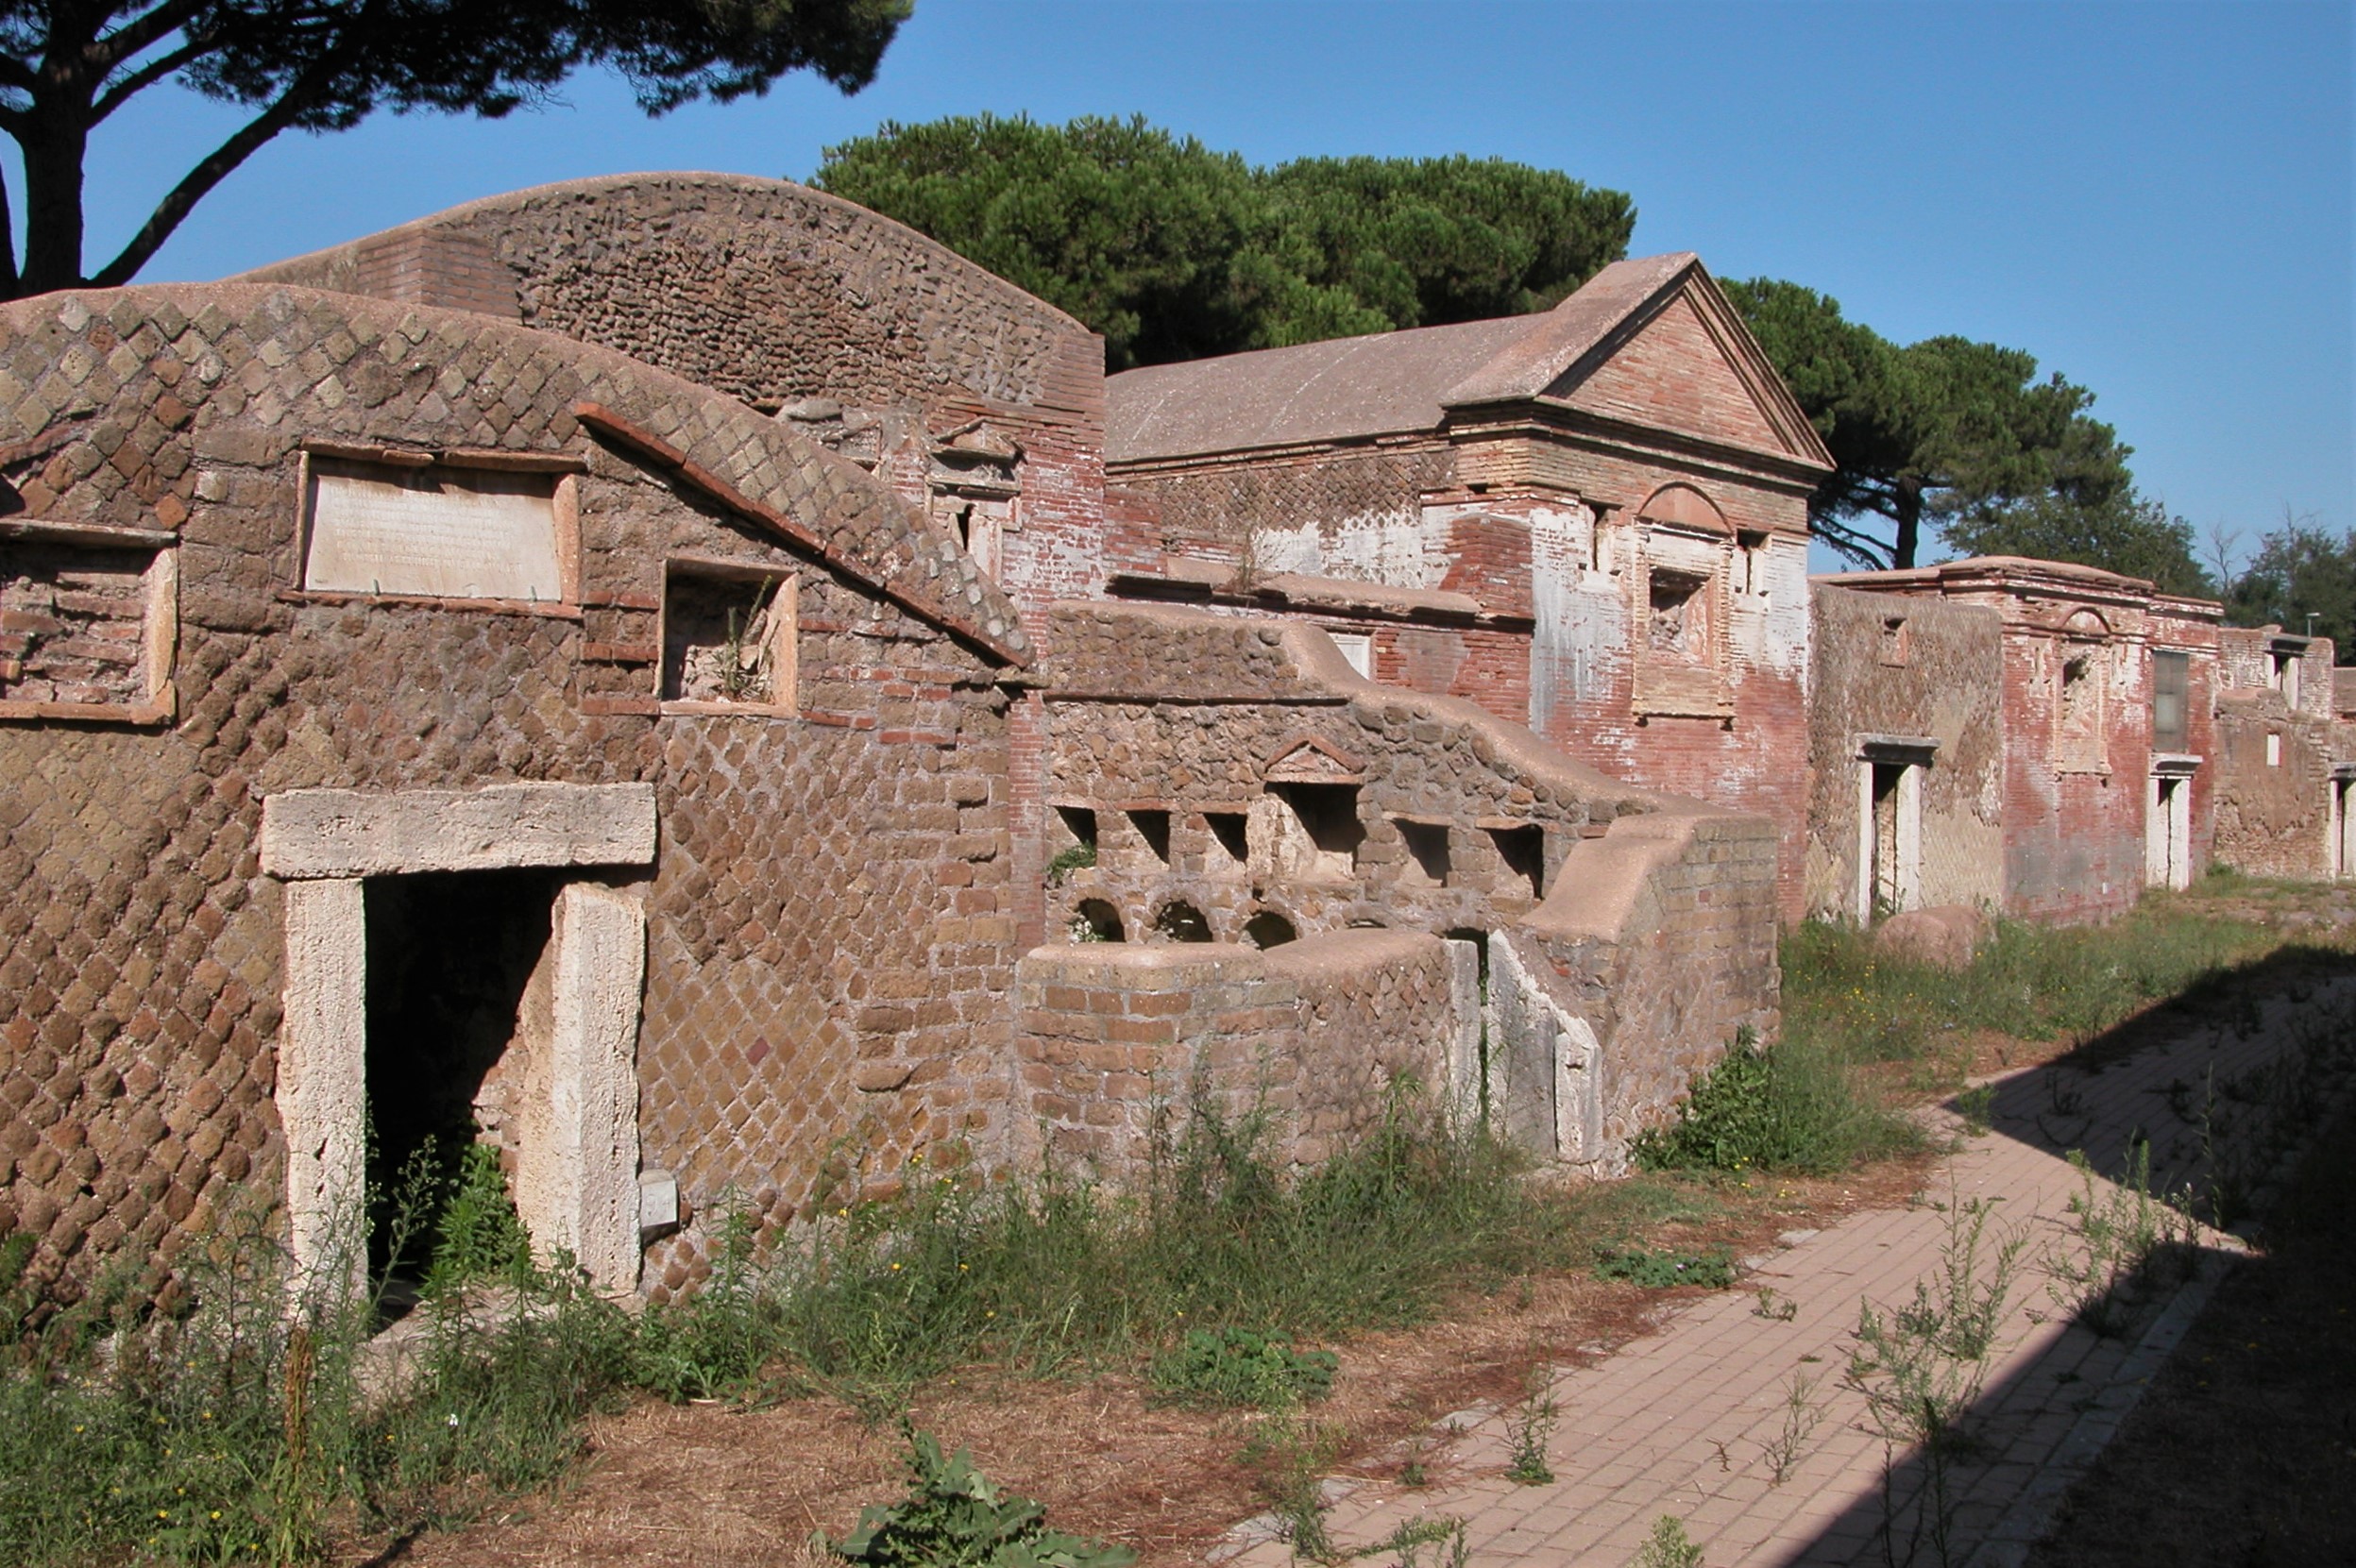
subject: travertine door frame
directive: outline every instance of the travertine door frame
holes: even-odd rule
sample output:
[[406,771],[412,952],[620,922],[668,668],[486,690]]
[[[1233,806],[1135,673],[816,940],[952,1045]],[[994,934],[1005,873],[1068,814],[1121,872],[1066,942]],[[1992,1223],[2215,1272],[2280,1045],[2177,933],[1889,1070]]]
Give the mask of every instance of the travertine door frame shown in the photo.
[[2336,879],[2356,876],[2356,813],[2350,810],[2351,793],[2356,791],[2356,765],[2337,764],[2332,767],[2329,786],[2329,862],[2332,877]]
[[[365,877],[424,872],[646,866],[654,859],[655,808],[653,786],[529,784],[466,791],[363,792],[321,789],[288,791],[263,800],[262,869],[284,882],[285,991],[275,1096],[285,1140],[289,1241],[297,1280],[319,1283],[354,1281],[364,1265]],[[545,1131],[524,1153],[517,1182],[518,1208],[538,1249],[569,1251],[601,1290],[635,1289],[639,1265],[636,1053],[645,966],[645,916],[636,893],[581,879],[561,884],[552,914],[553,1014]]]
[[2191,884],[2191,798],[2194,775],[2201,760],[2196,756],[2164,753],[2152,757],[2146,799],[2146,885],[2184,889]]
[[1903,912],[1922,905],[1922,790],[1925,773],[1935,758],[1938,741],[1928,736],[1863,735],[1857,743],[1857,826],[1856,915],[1859,927],[1873,925],[1880,884],[1880,850],[1875,777],[1877,767],[1897,768],[1892,802],[1893,829],[1890,913]]

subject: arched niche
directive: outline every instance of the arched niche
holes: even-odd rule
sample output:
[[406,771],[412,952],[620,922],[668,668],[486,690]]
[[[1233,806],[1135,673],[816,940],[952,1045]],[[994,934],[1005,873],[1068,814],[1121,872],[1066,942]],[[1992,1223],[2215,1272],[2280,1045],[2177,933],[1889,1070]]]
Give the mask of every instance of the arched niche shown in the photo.
[[1734,531],[1717,505],[1697,488],[1682,482],[1672,482],[1658,489],[1638,508],[1637,515],[1644,521],[1729,536]]

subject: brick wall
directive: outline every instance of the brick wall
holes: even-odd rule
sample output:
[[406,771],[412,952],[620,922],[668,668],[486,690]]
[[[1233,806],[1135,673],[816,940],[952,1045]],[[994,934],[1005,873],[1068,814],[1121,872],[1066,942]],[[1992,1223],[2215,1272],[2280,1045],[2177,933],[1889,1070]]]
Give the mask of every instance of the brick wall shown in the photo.
[[1461,982],[1446,943],[1434,936],[1388,931],[1346,931],[1265,952],[1229,945],[1062,944],[1035,949],[1019,968],[1018,1105],[1041,1131],[1048,1158],[1080,1162],[1107,1177],[1134,1177],[1199,1100],[1231,1121],[1264,1114],[1280,1158],[1313,1165],[1380,1121],[1394,1080],[1409,1076],[1446,1104],[1452,1043],[1478,1027],[1471,987]]
[[1127,563],[1137,542],[1104,531],[1102,341],[1068,316],[893,221],[790,182],[716,175],[653,174],[566,182],[475,202],[361,241],[260,270],[248,277],[498,314],[628,355],[788,418],[805,434],[861,463],[914,505],[946,487],[934,451],[954,433],[978,426],[1020,450],[1011,474],[1019,494],[996,577],[1025,608],[1099,591],[1106,569]]
[[[2314,880],[2332,875],[2330,842],[2331,770],[2336,758],[2333,730],[2333,647],[2327,638],[2279,643],[2280,628],[2222,628],[2218,633],[2219,689],[2214,697],[2213,760],[2209,767],[2214,859],[2248,874]],[[2296,647],[2286,658],[2297,666],[2287,693],[2275,650]]]
[[2003,902],[2002,619],[1992,607],[1854,591],[1818,583],[1813,589],[1814,684],[1810,711],[1811,776],[1806,871],[1808,909],[1812,916],[1858,919],[1871,913],[1857,909],[1861,736],[1917,736],[1938,744],[1922,778],[1920,901],[1925,906],[1956,903],[1999,907]]
[[[273,1096],[282,981],[281,885],[260,869],[255,839],[263,797],[320,785],[377,793],[528,781],[653,784],[663,835],[654,868],[636,876],[649,915],[649,959],[638,1054],[643,1161],[677,1172],[694,1213],[738,1193],[770,1223],[797,1212],[834,1150],[873,1174],[921,1150],[1003,1150],[1014,957],[1005,657],[1025,646],[1011,605],[870,476],[738,403],[584,345],[476,317],[284,289],[213,286],[48,296],[0,311],[0,446],[63,442],[8,474],[42,527],[162,531],[180,575],[176,717],[139,727],[37,719],[0,723],[0,868],[16,891],[0,917],[0,1226],[39,1237],[32,1278],[64,1296],[115,1258],[160,1256],[232,1210],[278,1205],[281,1151]],[[579,604],[392,600],[299,591],[300,442],[570,458],[579,543]],[[653,626],[668,559],[726,562],[799,580],[801,708],[781,715],[663,713]],[[597,403],[676,450],[676,464],[590,436],[573,411]],[[650,1285],[673,1289],[700,1268],[698,1225],[653,1256]],[[32,575],[15,539],[0,541],[11,582]],[[806,542],[795,545],[763,517],[793,519]]]

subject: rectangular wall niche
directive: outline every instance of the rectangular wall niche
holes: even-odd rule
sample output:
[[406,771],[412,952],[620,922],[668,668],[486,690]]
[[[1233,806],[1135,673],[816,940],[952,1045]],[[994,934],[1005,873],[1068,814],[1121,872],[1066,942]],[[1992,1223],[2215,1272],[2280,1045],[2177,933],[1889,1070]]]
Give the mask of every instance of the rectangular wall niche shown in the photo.
[[1446,822],[1436,822],[1399,818],[1394,820],[1409,857],[1403,879],[1407,885],[1432,888],[1445,887],[1448,884],[1450,870],[1449,828]]
[[314,455],[307,462],[301,586],[310,591],[365,595],[567,603],[574,597],[568,529],[560,525],[557,473],[466,468],[428,462],[412,466]]
[[1359,788],[1356,784],[1269,782],[1265,786],[1277,874],[1307,881],[1347,882],[1355,874],[1357,850],[1366,835],[1358,816]]
[[170,668],[175,638],[176,551],[149,543],[130,545],[94,531],[89,543],[74,537],[0,537],[0,718],[73,718],[138,723],[161,721],[171,716]]
[[797,711],[798,580],[781,571],[673,561],[667,565],[662,631],[662,700],[670,712],[750,712],[787,715]]
[[1526,885],[1530,898],[1543,899],[1545,886],[1545,835],[1541,824],[1509,826],[1490,825],[1486,829],[1505,870],[1515,880]]

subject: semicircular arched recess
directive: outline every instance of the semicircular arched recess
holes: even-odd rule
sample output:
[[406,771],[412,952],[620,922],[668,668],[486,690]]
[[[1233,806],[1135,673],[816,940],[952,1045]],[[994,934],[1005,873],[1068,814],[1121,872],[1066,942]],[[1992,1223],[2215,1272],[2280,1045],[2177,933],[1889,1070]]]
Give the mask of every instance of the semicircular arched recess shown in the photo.
[[1264,951],[1297,939],[1297,929],[1290,919],[1274,909],[1263,908],[1245,924],[1244,933],[1246,942]]
[[1173,900],[1161,906],[1153,919],[1153,931],[1158,940],[1184,943],[1209,943],[1215,938],[1207,918],[1195,904],[1182,900]]
[[1073,941],[1123,943],[1127,939],[1125,926],[1118,908],[1107,900],[1084,899],[1077,904],[1068,924],[1068,931]]
[[2102,615],[2096,609],[2082,606],[2075,610],[2067,616],[2062,625],[2064,634],[2075,639],[2103,639],[2109,637],[2110,629]]
[[1658,489],[1638,508],[1637,514],[1643,520],[1720,534],[1731,534],[1734,531],[1715,503],[1694,486],[1681,482],[1672,482]]

